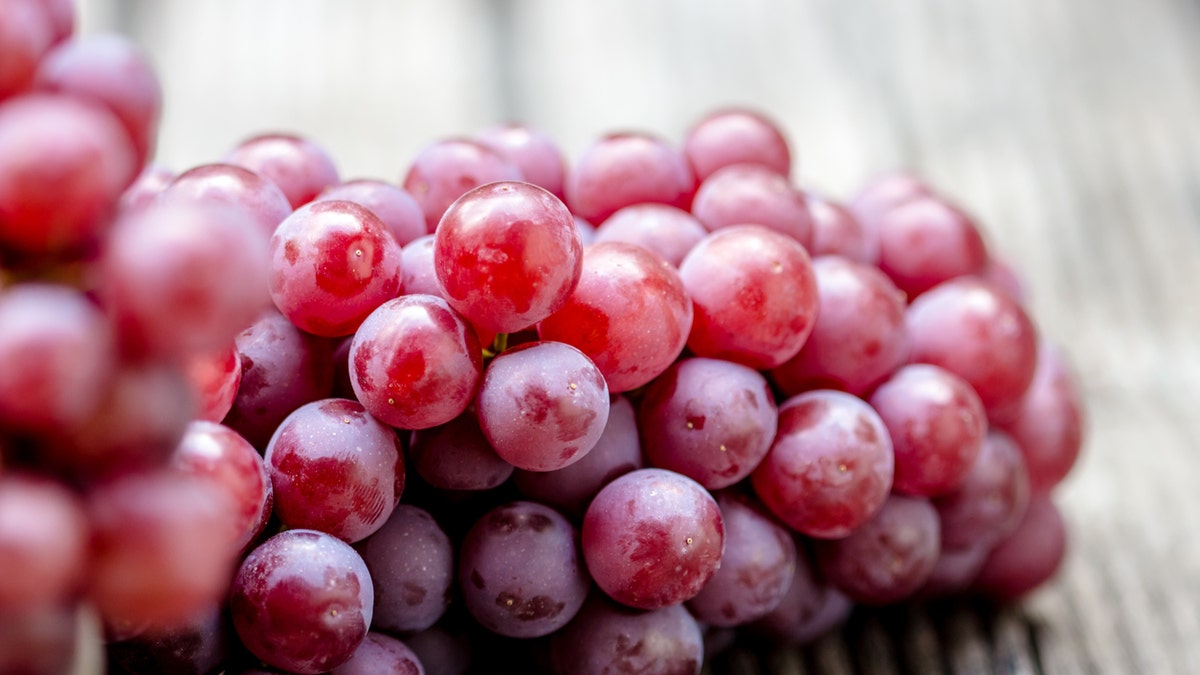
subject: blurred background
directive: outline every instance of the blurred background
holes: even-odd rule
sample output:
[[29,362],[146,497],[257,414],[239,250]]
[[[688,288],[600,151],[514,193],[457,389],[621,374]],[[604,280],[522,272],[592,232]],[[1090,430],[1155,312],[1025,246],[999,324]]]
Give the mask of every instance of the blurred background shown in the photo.
[[802,187],[845,199],[875,172],[900,167],[914,168],[977,215],[993,250],[1024,272],[1040,329],[1069,352],[1083,381],[1091,416],[1084,457],[1059,494],[1073,535],[1071,555],[1058,580],[1019,608],[985,616],[963,607],[932,615],[914,609],[899,622],[870,616],[785,667],[799,672],[913,672],[914,652],[933,650],[945,672],[1200,673],[1200,337],[1200,3],[1190,0],[777,0],[604,0],[353,0],[80,0],[83,32],[119,31],[134,37],[151,55],[163,81],[166,101],[157,161],[177,170],[216,160],[246,136],[280,129],[308,135],[331,151],[344,178],[373,176],[398,182],[418,149],[435,140],[512,120],[530,123],[556,138],[570,160],[600,134],[624,128],[649,131],[679,143],[690,124],[715,107],[733,104],[755,107],[778,121],[790,138]]

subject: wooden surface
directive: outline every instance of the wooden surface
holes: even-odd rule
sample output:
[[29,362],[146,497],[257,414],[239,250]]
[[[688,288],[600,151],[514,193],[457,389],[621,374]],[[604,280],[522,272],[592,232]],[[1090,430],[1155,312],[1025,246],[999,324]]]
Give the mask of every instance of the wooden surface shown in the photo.
[[314,137],[332,150],[344,175],[398,178],[419,146],[510,118],[528,121],[557,137],[571,157],[602,131],[637,127],[677,141],[691,122],[714,105],[736,103],[756,105],[780,121],[794,143],[797,173],[803,186],[844,197],[875,171],[902,165],[917,169],[979,216],[992,247],[1026,274],[1040,328],[1068,350],[1085,384],[1090,420],[1084,458],[1059,492],[1072,535],[1069,558],[1057,581],[1017,608],[996,612],[969,605],[911,608],[855,617],[847,629],[802,652],[732,655],[720,667],[736,673],[980,673],[1200,674],[1200,302],[1200,4],[1191,0],[820,0],[400,1],[208,0],[204,2],[83,0],[84,28],[128,31],[152,53],[167,87],[167,104],[159,159],[176,169],[215,159],[244,136],[270,129],[292,129]]

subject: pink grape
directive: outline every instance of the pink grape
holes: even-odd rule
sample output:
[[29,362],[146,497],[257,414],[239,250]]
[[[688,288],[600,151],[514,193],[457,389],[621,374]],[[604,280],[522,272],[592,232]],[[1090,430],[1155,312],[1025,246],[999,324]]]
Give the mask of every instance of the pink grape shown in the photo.
[[646,468],[627,473],[606,485],[591,502],[583,519],[582,546],[588,569],[596,583],[606,594],[624,605],[642,609],[656,609],[688,600],[698,594],[719,567],[724,550],[725,533],[719,507],[711,495],[693,479],[662,469]]
[[815,390],[792,397],[779,406],[778,431],[768,454],[751,475],[752,487],[765,506],[792,529],[813,537],[834,538],[845,537],[860,528],[884,503],[891,489],[894,469],[892,442],[883,422],[872,408],[862,400],[845,393],[831,390]]
[[806,248],[811,245],[813,227],[805,196],[785,176],[763,166],[752,164],[736,164],[719,169],[699,185],[691,209],[693,215],[710,231],[736,225],[752,224],[762,226],[791,238]]
[[668,204],[685,210],[689,209],[696,184],[695,176],[682,153],[655,136],[641,133],[618,133],[604,136],[585,149],[566,178],[564,193],[572,212],[592,223],[601,223],[619,209],[630,205],[649,202]]
[[370,632],[356,650],[348,661],[332,669],[329,675],[378,675],[384,673],[392,675],[427,675],[417,655],[405,643],[381,633]]
[[263,460],[274,492],[274,513],[287,527],[320,530],[352,543],[363,539],[383,526],[399,501],[405,484],[406,470],[399,439],[393,429],[371,417],[358,402],[341,399],[327,399],[306,404],[293,412],[281,423],[267,447]]
[[6,101],[0,109],[0,248],[27,254],[53,254],[94,244],[106,231],[108,218],[122,192],[138,173],[134,147],[120,123],[107,109],[63,95],[32,94]]
[[898,370],[872,393],[869,400],[884,422],[892,439],[895,453],[894,490],[901,493],[934,496],[948,493],[960,486],[976,461],[987,430],[987,418],[978,396],[965,380],[940,367],[924,364],[911,364]]
[[549,471],[562,468],[585,457],[602,435],[609,413],[609,393],[601,372],[581,351],[567,344],[547,341],[528,343],[507,350],[491,361],[484,373],[476,400],[476,408],[481,429],[499,456],[509,463],[526,470]]
[[370,211],[380,219],[399,245],[403,246],[427,233],[423,215],[419,205],[411,195],[399,187],[383,181],[370,179],[359,179],[341,183],[327,188],[318,195],[315,201],[326,201],[337,200],[354,202]]
[[589,357],[601,371],[611,393],[619,393],[643,386],[670,366],[683,350],[693,321],[693,307],[679,274],[667,261],[639,246],[622,242],[599,242],[586,247],[578,285],[564,306],[537,325],[539,339],[567,343],[577,348]]
[[813,226],[811,247],[809,251],[812,256],[839,255],[859,263],[877,265],[879,260],[879,243],[877,233],[864,226],[846,206],[828,199],[809,195],[806,200]]
[[647,458],[652,465],[685,474],[710,490],[728,487],[748,476],[768,452],[775,437],[778,419],[774,398],[766,379],[757,371],[742,365],[714,359],[688,358],[676,362],[645,388],[639,407],[639,427]]
[[351,201],[317,201],[299,208],[280,223],[270,240],[270,296],[279,310],[301,329],[317,335],[332,337],[352,334],[373,310],[401,293],[401,264],[400,247],[382,222],[373,213]]
[[803,247],[793,239],[759,225],[740,225],[723,228],[710,234],[690,251],[679,268],[680,277],[696,311],[687,344],[695,355],[730,360],[757,369],[767,369],[780,365],[798,353],[814,327],[819,301],[817,284],[811,261]]
[[1021,306],[1008,296],[981,280],[970,277],[961,277],[938,285],[914,300],[907,311],[906,322],[912,346],[910,361],[938,365],[966,380],[975,390],[989,414],[1010,407],[1020,400],[1032,382],[1037,363],[1038,338],[1035,326]]
[[813,269],[817,283],[818,307],[812,332],[797,355],[770,371],[771,378],[785,395],[793,395],[809,389],[835,388],[860,396],[866,394],[907,360],[909,346],[905,323],[905,297],[890,280],[875,267],[851,261],[839,256],[824,256],[813,261]]
[[424,429],[446,423],[463,413],[474,397],[482,372],[481,350],[474,330],[441,298],[428,295],[408,295],[386,302],[374,311],[357,330],[350,347],[349,364],[352,385],[357,398],[372,415],[391,426],[407,429]]
[[760,112],[747,109],[727,109],[713,112],[696,123],[687,133],[684,143],[684,152],[699,181],[703,181],[714,172],[726,166],[744,163],[760,164],[785,177],[789,176],[792,161],[788,143],[778,125]]
[[914,199],[935,196],[931,187],[913,173],[901,169],[879,174],[871,178],[850,201],[849,206],[852,213],[869,232],[873,233],[877,230],[879,218],[892,209]]
[[352,547],[330,535],[312,530],[296,529],[282,532],[263,543],[244,559],[233,580],[230,602],[230,610],[237,635],[252,654],[272,666],[296,673],[316,675],[330,670],[348,661],[366,638],[373,614],[373,584],[367,567]]
[[450,138],[426,146],[415,157],[402,182],[402,187],[417,200],[423,212],[428,234],[438,230],[439,222],[452,203],[468,191],[486,184],[501,181],[523,181],[524,176],[518,165],[505,155],[478,141],[462,138]]
[[162,192],[176,179],[176,173],[167,167],[159,164],[148,164],[131,184],[122,193],[118,203],[118,211],[123,212],[137,210],[154,203]]
[[642,246],[664,258],[678,268],[686,254],[708,233],[703,225],[693,216],[685,211],[666,204],[645,203],[631,205],[620,209],[602,223],[595,233],[595,241],[623,241]]
[[4,560],[4,573],[0,578],[0,614],[55,606],[64,603],[80,590],[89,561],[89,528],[85,513],[78,497],[61,484],[35,475],[7,472],[0,476],[0,560]]
[[409,457],[414,469],[424,481],[435,488],[451,490],[487,490],[500,486],[513,474],[514,466],[498,455],[484,434],[473,411],[469,410],[445,424],[413,432],[409,450]]
[[1063,563],[1067,550],[1067,531],[1062,515],[1048,496],[1040,495],[1032,499],[1023,519],[1014,531],[991,550],[973,584],[975,590],[1000,601],[1011,602],[1026,595],[1052,578]]
[[275,183],[287,198],[292,208],[297,208],[311,201],[324,189],[339,182],[336,166],[326,150],[310,139],[288,134],[265,134],[245,140],[225,156],[223,162],[244,167]]
[[434,625],[446,610],[451,600],[451,589],[455,578],[454,545],[429,512],[408,504],[399,504],[382,528],[355,546],[370,572],[374,588],[374,610],[372,626],[379,630],[397,633],[406,633],[425,630]]
[[198,403],[197,418],[213,422],[220,422],[231,409],[236,398],[242,376],[242,368],[235,342],[231,341],[228,347],[213,352],[195,353],[185,359],[184,368],[187,379],[193,386]]
[[978,456],[957,489],[932,500],[939,513],[942,547],[960,550],[971,548],[988,548],[1010,534],[1021,522],[1030,500],[1030,480],[1021,451],[1009,436],[998,430],[991,430],[984,439]]
[[561,201],[545,190],[525,182],[496,182],[471,190],[452,204],[442,218],[435,235],[434,254],[435,271],[444,296],[451,306],[472,322],[492,331],[507,333],[524,329],[547,317],[564,304],[578,282],[583,258],[582,244],[570,213]]
[[52,45],[55,38],[54,24],[50,15],[40,5],[40,0],[0,0],[0,101],[26,90],[32,83],[39,63]]
[[273,182],[245,168],[228,164],[207,164],[192,168],[176,177],[163,192],[162,198],[189,202],[216,203],[244,210],[268,239],[277,227],[293,211],[285,195]]
[[486,129],[477,135],[478,140],[500,154],[509,158],[520,170],[525,181],[543,188],[562,200],[566,169],[565,162],[561,151],[556,143],[547,134],[523,124],[507,124]]
[[957,277],[983,273],[988,263],[988,251],[977,226],[964,212],[942,199],[928,197],[913,199],[878,216],[875,228],[880,248],[879,266],[911,299],[940,283]]
[[63,42],[46,54],[39,66],[34,83],[35,90],[58,93],[95,102],[106,107],[119,119],[135,149],[135,164],[141,168],[153,154],[162,106],[162,89],[147,55],[127,37],[117,34],[84,35]]

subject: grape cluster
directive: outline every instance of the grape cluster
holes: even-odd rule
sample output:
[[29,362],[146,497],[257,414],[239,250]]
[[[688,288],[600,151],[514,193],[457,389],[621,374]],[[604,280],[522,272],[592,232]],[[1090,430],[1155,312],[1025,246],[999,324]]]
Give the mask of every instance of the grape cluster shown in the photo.
[[714,111],[688,130],[680,148],[645,132],[601,136],[569,166],[556,142],[537,130],[514,124],[427,145],[398,182],[342,179],[328,153],[311,139],[277,133],[250,138],[216,161],[178,173],[151,163],[161,104],[160,84],[142,52],[120,36],[75,37],[69,1],[0,0],[0,672],[59,673],[71,662],[80,606],[101,617],[110,673],[439,673],[695,673],[731,631],[799,645],[838,625],[853,607],[971,592],[1013,601],[1052,577],[1065,552],[1065,529],[1050,492],[1069,472],[1083,440],[1081,394],[1064,354],[1035,329],[1018,275],[993,253],[969,213],[911,173],[880,174],[845,204],[797,186],[786,136],[772,120],[744,108]]

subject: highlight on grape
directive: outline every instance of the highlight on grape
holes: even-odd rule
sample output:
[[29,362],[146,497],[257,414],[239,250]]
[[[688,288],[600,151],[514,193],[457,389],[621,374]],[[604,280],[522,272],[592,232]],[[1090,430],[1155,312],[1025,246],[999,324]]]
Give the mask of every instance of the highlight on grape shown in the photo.
[[572,161],[546,133],[517,123],[432,142],[394,176],[347,181],[318,139],[276,131],[255,136],[198,167],[165,167],[153,162],[163,94],[145,54],[123,36],[76,36],[70,0],[0,0],[0,673],[64,673],[74,659],[81,611],[98,618],[108,673],[400,673],[464,675],[504,662],[555,675],[619,672],[696,673],[721,644],[742,639],[801,645],[837,627],[853,608],[966,593],[1015,602],[1053,577],[1066,552],[1066,529],[1054,495],[1082,448],[1085,411],[1068,357],[1030,317],[1026,287],[964,206],[911,172],[880,173],[847,198],[813,193],[791,174],[796,158],[781,124],[748,106],[711,111],[673,139],[646,132],[600,135]]

